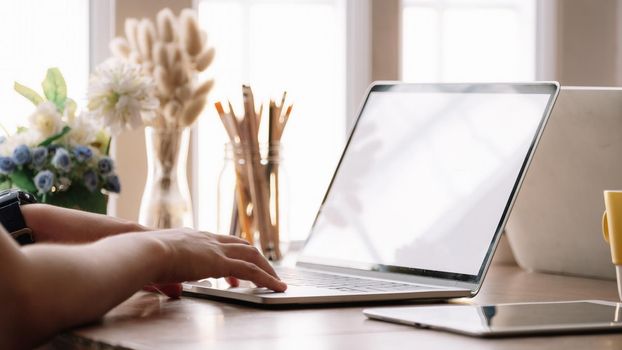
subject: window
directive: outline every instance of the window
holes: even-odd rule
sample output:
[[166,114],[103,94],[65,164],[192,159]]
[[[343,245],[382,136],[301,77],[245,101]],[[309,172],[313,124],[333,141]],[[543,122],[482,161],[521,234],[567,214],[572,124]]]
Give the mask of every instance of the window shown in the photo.
[[402,14],[402,79],[409,81],[425,82],[444,81],[526,81],[535,79],[535,0],[404,0]]
[[82,0],[58,0],[52,1],[34,0],[3,1],[0,16],[0,29],[4,33],[0,38],[0,45],[3,49],[0,55],[0,104],[2,108],[0,115],[0,122],[7,131],[14,132],[16,126],[24,121],[34,111],[31,103],[13,91],[13,82],[17,81],[33,88],[39,88],[48,67],[59,67],[67,81],[70,96],[82,105],[86,95],[89,69],[89,2]]
[[248,82],[253,89],[257,100],[265,101],[271,97],[277,98],[287,89],[289,101],[294,103],[292,116],[283,136],[284,162],[288,175],[290,198],[290,238],[296,240],[304,239],[310,228],[343,146],[345,134],[345,0],[202,0],[198,6],[200,25],[208,34],[208,43],[216,48],[216,58],[206,74],[215,77],[216,84],[198,127],[195,149],[195,191],[198,195],[195,206],[198,228],[216,232],[217,194],[218,175],[223,163],[223,145],[228,140],[213,106],[213,102],[231,99],[237,111],[241,110],[241,85]]

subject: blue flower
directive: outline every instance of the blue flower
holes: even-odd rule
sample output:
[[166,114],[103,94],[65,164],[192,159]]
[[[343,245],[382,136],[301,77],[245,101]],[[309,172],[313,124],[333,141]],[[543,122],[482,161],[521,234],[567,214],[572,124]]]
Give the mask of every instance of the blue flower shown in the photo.
[[82,163],[88,160],[92,157],[92,151],[89,147],[83,146],[77,146],[73,151],[77,161],[80,163]]
[[114,174],[110,174],[105,177],[105,181],[104,188],[109,191],[115,193],[120,193],[121,189],[120,181],[119,180],[118,176]]
[[32,151],[32,164],[33,164],[35,168],[41,168],[45,163],[47,159],[48,153],[48,152],[47,148],[43,147],[35,147]]
[[0,173],[5,175],[10,173],[14,171],[16,166],[12,158],[10,157],[0,157]]
[[22,165],[26,164],[30,162],[32,158],[31,152],[28,146],[27,146],[23,144],[14,149],[13,154],[13,160],[16,165]]
[[87,189],[91,192],[93,192],[98,188],[99,182],[98,177],[95,171],[94,171],[90,169],[84,173],[83,178],[84,184]]
[[56,168],[62,172],[69,172],[72,166],[70,156],[66,149],[58,147],[56,150],[54,155],[52,159],[52,165]]
[[54,182],[54,175],[51,171],[47,170],[43,170],[36,174],[34,181],[36,187],[39,191],[39,193],[46,193],[50,191]]
[[106,175],[110,173],[114,170],[114,164],[113,160],[109,157],[103,157],[99,160],[98,165],[99,172],[103,175]]

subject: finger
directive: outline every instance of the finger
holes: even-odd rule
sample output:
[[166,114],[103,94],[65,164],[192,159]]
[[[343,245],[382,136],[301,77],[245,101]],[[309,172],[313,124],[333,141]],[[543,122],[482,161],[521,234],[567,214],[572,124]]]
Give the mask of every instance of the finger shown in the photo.
[[234,277],[227,277],[225,278],[228,284],[232,287],[239,287],[240,283],[238,279]]
[[242,260],[229,259],[226,263],[229,268],[229,273],[226,275],[250,281],[259,286],[262,286],[281,293],[287,289],[287,285],[269,274],[265,271],[256,265]]
[[233,236],[229,235],[215,234],[213,236],[221,243],[225,243],[240,244],[249,245],[249,242],[243,239]]
[[258,266],[273,276],[278,279],[278,276],[273,268],[270,264],[256,248],[251,246],[246,245],[234,244],[228,244],[223,247],[227,256],[234,259],[247,261],[252,263]]

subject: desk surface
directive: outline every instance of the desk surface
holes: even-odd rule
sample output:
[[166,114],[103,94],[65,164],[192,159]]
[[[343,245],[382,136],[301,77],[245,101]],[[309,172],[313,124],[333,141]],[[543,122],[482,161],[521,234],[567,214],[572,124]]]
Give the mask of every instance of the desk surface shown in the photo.
[[[397,349],[405,346],[430,349],[506,349],[523,348],[569,349],[599,349],[622,348],[622,334],[554,336],[496,339],[479,339],[442,332],[425,330],[366,319],[360,311],[366,306],[346,307],[325,307],[298,309],[275,310],[254,308],[250,306],[184,297],[180,300],[170,300],[154,294],[141,292],[108,313],[100,324],[82,328],[58,337],[52,344],[64,347],[71,345],[76,348],[189,349],[301,349]],[[517,267],[509,266],[492,266],[479,295],[473,299],[460,299],[455,302],[487,303],[589,299],[617,300],[616,282],[526,272]]]

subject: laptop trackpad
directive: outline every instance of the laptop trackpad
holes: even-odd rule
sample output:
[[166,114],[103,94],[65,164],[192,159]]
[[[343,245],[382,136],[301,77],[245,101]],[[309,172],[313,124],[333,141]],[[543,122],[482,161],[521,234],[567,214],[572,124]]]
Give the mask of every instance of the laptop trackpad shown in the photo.
[[258,287],[251,282],[242,280],[239,281],[239,286],[235,287],[231,287],[228,282],[224,279],[216,279],[209,278],[201,280],[183,283],[187,285],[194,287],[215,289],[224,290],[232,292],[248,294],[256,294],[256,295],[277,293],[267,288]]
[[[273,296],[278,297],[286,295],[293,296],[313,296],[331,294],[341,294],[337,292],[319,288],[296,286],[289,285],[287,290],[284,292],[275,292],[267,288],[259,287],[255,286],[252,282],[240,280],[238,287],[232,287],[227,283],[225,279],[209,279],[183,283],[185,291],[196,292],[206,292],[206,294],[213,294],[215,293],[209,293],[208,290],[212,290],[230,293],[253,295],[260,295],[269,297]],[[219,295],[222,293],[215,292]]]

